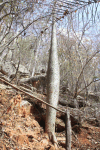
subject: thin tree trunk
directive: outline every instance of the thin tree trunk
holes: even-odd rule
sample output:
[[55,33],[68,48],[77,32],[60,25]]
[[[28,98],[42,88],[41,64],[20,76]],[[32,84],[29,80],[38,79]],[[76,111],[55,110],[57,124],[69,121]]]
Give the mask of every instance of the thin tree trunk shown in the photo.
[[34,64],[32,72],[32,78],[34,76],[36,68],[37,63],[37,59],[39,48],[41,40],[39,36],[39,40],[38,40],[36,48],[34,52]]
[[66,150],[71,150],[71,127],[70,114],[69,110],[67,109],[65,116],[65,122],[66,136]]

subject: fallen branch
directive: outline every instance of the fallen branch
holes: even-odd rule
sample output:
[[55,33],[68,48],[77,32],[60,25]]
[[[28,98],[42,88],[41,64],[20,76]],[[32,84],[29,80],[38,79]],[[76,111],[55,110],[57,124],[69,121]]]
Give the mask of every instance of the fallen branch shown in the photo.
[[17,86],[10,83],[0,78],[0,82],[1,81],[7,84],[17,90],[24,93],[25,94],[31,97],[32,98],[34,98],[47,105],[48,106],[53,108],[58,111],[62,113],[64,113],[66,112],[54,107],[43,100],[35,95],[30,94],[19,88]]

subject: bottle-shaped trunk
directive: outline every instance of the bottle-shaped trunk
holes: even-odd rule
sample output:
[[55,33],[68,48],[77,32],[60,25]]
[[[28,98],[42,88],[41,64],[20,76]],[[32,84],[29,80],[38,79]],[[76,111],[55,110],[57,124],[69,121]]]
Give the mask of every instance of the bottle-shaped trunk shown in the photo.
[[[59,94],[59,83],[60,79],[59,66],[58,60],[57,45],[56,33],[56,29],[55,14],[53,14],[52,27],[51,45],[51,46],[49,54],[48,70],[47,75],[47,102],[52,105],[52,106],[57,107]],[[55,133],[55,124],[56,114],[56,110],[48,106],[47,105],[46,114],[46,125],[45,129],[48,134],[52,137],[49,138],[52,138],[53,142],[56,142]]]

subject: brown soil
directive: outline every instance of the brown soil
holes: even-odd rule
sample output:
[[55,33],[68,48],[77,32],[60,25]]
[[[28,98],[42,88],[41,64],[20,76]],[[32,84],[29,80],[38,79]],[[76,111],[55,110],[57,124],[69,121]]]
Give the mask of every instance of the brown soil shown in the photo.
[[[22,100],[23,100],[23,96],[22,93],[19,93],[12,89],[8,90],[7,89],[5,90],[0,90],[0,150],[54,150],[56,149],[54,145],[50,142],[48,136],[44,131],[44,130],[35,119],[34,113],[32,114],[31,110],[37,111],[36,110],[32,105],[23,106],[20,105]],[[78,133],[74,133],[76,132],[72,131],[72,150],[100,150],[100,128],[91,125],[86,122],[84,122],[80,128],[80,132]],[[65,132],[60,132],[56,134],[58,142],[58,150],[65,150]]]

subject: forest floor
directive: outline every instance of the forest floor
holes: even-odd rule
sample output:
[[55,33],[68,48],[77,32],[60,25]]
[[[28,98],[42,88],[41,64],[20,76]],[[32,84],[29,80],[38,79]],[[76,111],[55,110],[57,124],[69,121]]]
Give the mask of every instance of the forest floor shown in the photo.
[[[38,111],[35,107],[30,104],[25,104],[27,103],[23,102],[23,98],[25,95],[11,88],[7,89],[2,89],[1,87],[0,92],[0,150],[55,150],[55,146],[49,141],[48,135],[44,132],[44,128],[36,121],[34,114],[34,111],[38,116]],[[86,122],[84,122],[81,127],[79,133],[72,132],[72,150],[100,150],[100,127],[96,127],[91,125]],[[58,142],[58,150],[65,150],[65,131],[61,132],[56,132],[56,134]]]

